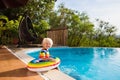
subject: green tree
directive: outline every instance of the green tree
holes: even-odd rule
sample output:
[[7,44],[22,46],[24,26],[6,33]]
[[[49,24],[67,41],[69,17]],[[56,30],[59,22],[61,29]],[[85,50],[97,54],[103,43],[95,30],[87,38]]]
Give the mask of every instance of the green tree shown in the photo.
[[50,27],[48,23],[49,18],[48,18],[51,12],[52,10],[53,12],[54,5],[56,0],[29,0],[27,4],[24,6],[16,8],[12,8],[6,9],[1,11],[0,14],[7,16],[9,20],[17,20],[18,18],[19,17],[24,15],[25,14],[31,17],[29,18],[31,19],[33,24],[36,31],[38,31],[37,34],[40,35],[42,34],[40,33],[46,32],[44,31],[50,28]]
[[82,42],[83,41],[84,41],[88,40],[90,36],[87,35],[92,33],[90,32],[93,31],[93,26],[94,26],[89,20],[89,18],[86,13],[81,13],[77,11],[66,8],[65,8],[63,3],[59,5],[58,10],[57,10],[51,14],[49,22],[50,26],[54,28],[63,27],[67,27],[68,29],[68,45],[71,46],[80,46]]
[[96,39],[99,43],[99,46],[107,47],[107,46],[111,47],[109,46],[113,47],[111,46],[116,46],[117,41],[116,43],[115,38],[115,32],[117,29],[116,30],[115,26],[110,25],[109,23],[98,19],[95,20],[98,22],[98,27],[97,25],[98,28],[96,29],[96,33],[95,37],[96,35]]

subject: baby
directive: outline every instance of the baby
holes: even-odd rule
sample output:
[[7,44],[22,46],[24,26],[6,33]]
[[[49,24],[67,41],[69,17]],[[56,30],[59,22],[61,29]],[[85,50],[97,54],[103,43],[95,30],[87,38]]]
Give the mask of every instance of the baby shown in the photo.
[[49,60],[54,61],[54,59],[50,57],[50,55],[48,49],[52,47],[53,43],[53,42],[51,38],[44,38],[42,42],[42,47],[41,51],[39,55],[39,60],[38,60],[35,62],[45,61]]

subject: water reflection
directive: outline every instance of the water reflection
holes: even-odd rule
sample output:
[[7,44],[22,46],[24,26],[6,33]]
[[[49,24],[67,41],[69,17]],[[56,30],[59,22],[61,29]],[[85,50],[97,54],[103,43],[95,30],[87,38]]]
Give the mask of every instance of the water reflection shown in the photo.
[[108,58],[116,54],[117,53],[118,53],[117,49],[113,48],[94,48],[94,55],[97,56],[101,57],[102,58],[107,58],[108,56]]

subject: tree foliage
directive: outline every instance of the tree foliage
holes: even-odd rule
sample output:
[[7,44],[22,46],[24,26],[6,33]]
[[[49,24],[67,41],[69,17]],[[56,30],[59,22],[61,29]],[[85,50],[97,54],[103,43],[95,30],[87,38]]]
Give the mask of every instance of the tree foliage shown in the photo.
[[[77,11],[69,9],[64,7],[64,4],[60,4],[62,5],[59,5],[58,10],[54,10],[56,11],[51,13],[53,14],[50,14],[55,16],[50,16],[50,20],[49,23],[52,28],[61,27],[67,27],[68,29],[68,45],[71,46],[80,46],[80,43],[81,45],[83,38],[85,42],[85,38],[86,40],[90,39],[87,37],[90,37],[85,35],[91,34],[91,33],[93,30],[94,25],[89,21],[89,18],[86,13],[81,13]],[[84,42],[87,44],[89,43]]]
[[18,31],[19,19],[17,20],[9,20],[7,16],[1,15],[0,16],[0,44],[8,44],[12,43],[13,38],[18,38]]
[[[59,5],[58,9],[54,10],[53,10],[55,2],[54,0],[29,0],[28,4],[26,6],[15,9],[7,9],[0,12],[0,13],[2,16],[0,16],[0,36],[3,35],[4,35],[2,30],[5,29],[6,32],[7,30],[6,34],[5,38],[1,37],[0,38],[4,40],[8,36],[13,33],[9,33],[9,31],[17,31],[18,29],[19,22],[21,18],[20,16],[24,16],[22,15],[25,14],[29,15],[31,19],[35,30],[39,36],[40,37],[45,37],[46,35],[45,31],[51,28],[56,28],[67,27],[68,29],[68,42],[67,40],[68,46],[74,46],[91,47],[119,47],[120,45],[120,37],[116,37],[116,33],[115,35],[116,30],[117,30],[115,26],[112,25],[108,22],[103,21],[98,19],[96,19],[97,24],[97,28],[95,28],[95,25],[89,20],[89,16],[84,12],[80,12],[70,9],[66,8],[63,3]],[[6,16],[3,16],[4,14]],[[14,33],[16,32],[12,32]]]

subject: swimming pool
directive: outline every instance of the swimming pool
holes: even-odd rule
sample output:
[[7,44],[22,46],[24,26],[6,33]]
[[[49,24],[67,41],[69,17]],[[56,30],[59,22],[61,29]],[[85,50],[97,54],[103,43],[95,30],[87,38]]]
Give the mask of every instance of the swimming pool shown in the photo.
[[[49,50],[51,55],[54,56],[56,56],[60,58],[61,59],[61,63],[59,67],[61,71],[62,71],[67,74],[73,77],[77,80],[119,80],[120,78],[120,48],[80,48],[64,47],[61,47],[57,48],[52,48]],[[39,54],[40,50],[32,52],[28,52],[28,55],[33,56],[31,57],[37,58]]]

